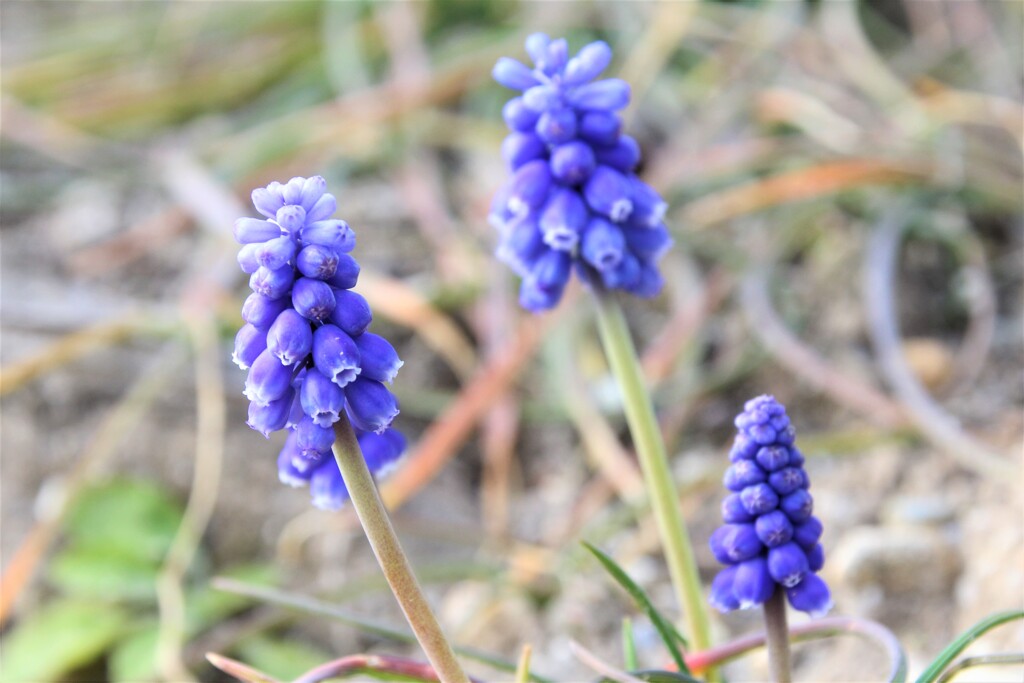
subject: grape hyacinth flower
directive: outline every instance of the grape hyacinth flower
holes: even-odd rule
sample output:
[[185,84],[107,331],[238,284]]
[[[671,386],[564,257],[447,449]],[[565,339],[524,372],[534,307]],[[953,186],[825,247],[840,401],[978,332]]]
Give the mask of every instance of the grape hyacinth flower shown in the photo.
[[501,232],[497,256],[522,277],[520,304],[534,313],[549,309],[558,304],[573,268],[584,282],[598,289],[621,290],[646,298],[657,295],[663,283],[656,263],[673,244],[663,220],[667,206],[655,190],[635,176],[641,153],[635,139],[622,133],[619,111],[629,104],[630,86],[620,79],[593,80],[611,63],[612,51],[604,41],[591,42],[570,59],[566,42],[537,32],[526,39],[526,50],[534,62],[533,69],[512,58],[499,58],[492,75],[499,84],[522,93],[505,104],[503,114],[510,131],[501,149],[512,176],[494,198],[489,221]]
[[268,437],[272,432],[285,429],[289,434],[277,460],[280,480],[292,486],[310,485],[314,506],[337,510],[349,497],[331,450],[335,440],[333,425],[344,413],[353,425],[370,472],[378,476],[393,468],[404,451],[404,437],[390,426],[398,412],[398,402],[384,384],[392,381],[402,363],[393,347],[384,339],[367,331],[373,316],[365,299],[353,290],[361,268],[351,254],[356,236],[346,222],[331,218],[336,210],[336,198],[327,192],[323,177],[295,178],[284,184],[275,182],[252,192],[253,205],[263,218],[240,217],[234,225],[234,237],[242,245],[237,259],[243,271],[249,274],[252,293],[241,308],[245,323],[236,336],[233,361],[248,372],[244,393],[250,401],[248,426]]
[[722,502],[723,525],[711,535],[710,544],[714,556],[726,566],[714,579],[710,595],[711,605],[724,612],[763,605],[778,589],[783,590],[792,608],[818,616],[825,614],[832,605],[829,589],[817,573],[823,565],[824,557],[821,544],[822,524],[812,513],[812,498],[808,491],[809,479],[803,467],[804,458],[794,444],[795,431],[782,405],[771,396],[764,395],[748,401],[734,422],[739,432],[730,454],[731,465],[724,475],[724,485],[731,492]]

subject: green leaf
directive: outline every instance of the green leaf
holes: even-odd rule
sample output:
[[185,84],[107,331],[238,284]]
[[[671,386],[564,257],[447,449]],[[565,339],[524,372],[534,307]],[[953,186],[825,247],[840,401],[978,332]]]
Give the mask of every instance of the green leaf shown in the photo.
[[942,651],[921,676],[917,679],[917,683],[932,683],[939,677],[943,670],[951,664],[961,652],[965,649],[974,641],[990,630],[1003,624],[1015,620],[1024,619],[1024,611],[1014,610],[994,614],[979,622],[967,630]]
[[132,553],[124,554],[115,549],[71,546],[59,552],[50,564],[48,571],[49,579],[64,592],[74,597],[108,600],[155,600],[155,585],[158,567],[147,560],[143,560]]
[[138,480],[118,479],[87,489],[75,499],[66,517],[66,526],[70,544],[79,548],[87,548],[113,552],[157,565],[163,561],[181,521],[182,512],[180,504],[161,488],[149,482]]
[[628,617],[623,619],[622,626],[623,659],[626,670],[634,670],[638,668],[638,659],[634,635],[631,621]]
[[[159,629],[157,622],[149,622],[134,629],[131,636],[119,643],[112,654],[109,664],[111,679],[116,682],[133,683],[158,679],[156,653]],[[186,593],[186,630],[189,637],[195,636],[252,604],[254,599],[243,595],[228,593],[214,589],[206,582]],[[237,565],[224,571],[224,575],[239,580],[244,580],[259,585],[269,585],[275,578],[275,570],[268,565],[258,564]]]
[[680,671],[688,675],[690,671],[678,646],[678,642],[685,642],[675,628],[660,613],[653,605],[644,591],[608,555],[588,542],[582,541],[583,545],[596,557],[617,582],[630,596],[638,608],[645,613],[659,633],[669,652]]
[[0,666],[0,679],[7,683],[41,683],[58,680],[66,673],[96,660],[118,639],[127,624],[127,615],[118,608],[104,604],[72,600],[63,600],[50,604],[21,620],[5,638]]
[[159,634],[159,626],[154,620],[133,628],[131,635],[119,642],[112,652],[108,662],[108,674],[112,683],[141,683],[157,680],[156,652]]
[[[189,592],[186,599],[186,617],[189,633],[198,633],[212,625],[244,609],[254,602],[253,598],[238,594],[230,593],[213,588],[207,580]],[[267,564],[246,564],[234,566],[225,570],[221,576],[243,581],[253,585],[272,586],[277,577],[275,570]]]
[[303,673],[332,659],[331,655],[319,649],[298,641],[277,639],[262,634],[246,639],[235,648],[234,653],[249,666],[271,675],[280,680],[292,680]]

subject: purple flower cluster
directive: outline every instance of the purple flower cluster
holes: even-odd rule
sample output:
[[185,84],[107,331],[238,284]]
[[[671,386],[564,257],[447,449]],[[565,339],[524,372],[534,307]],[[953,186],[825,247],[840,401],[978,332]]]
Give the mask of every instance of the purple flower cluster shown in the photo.
[[268,438],[272,432],[286,428],[290,433],[277,461],[281,481],[294,486],[310,485],[315,506],[335,510],[349,498],[331,450],[335,438],[333,426],[344,412],[355,428],[370,471],[378,475],[394,466],[405,450],[404,436],[389,427],[399,411],[396,399],[384,384],[392,381],[402,364],[390,342],[367,331],[373,317],[367,301],[353,290],[361,267],[349,253],[355,245],[355,235],[345,221],[330,218],[336,212],[336,198],[327,192],[323,177],[293,178],[285,184],[276,182],[252,192],[253,206],[266,218],[239,218],[234,225],[234,237],[242,246],[237,257],[242,270],[250,275],[251,294],[245,301],[241,314],[246,323],[236,335],[233,359],[240,368],[249,370],[244,393],[250,401],[248,425]]
[[824,555],[819,540],[823,530],[821,522],[812,515],[813,503],[803,457],[794,444],[795,432],[783,406],[771,396],[761,396],[747,402],[735,421],[739,433],[730,453],[731,464],[724,477],[724,484],[731,492],[722,503],[723,525],[711,535],[710,544],[713,555],[726,566],[714,579],[710,595],[710,603],[722,612],[750,608],[762,604],[772,596],[777,586],[784,590],[792,607],[818,617],[831,608],[830,590],[817,573],[823,565]]
[[502,113],[511,131],[501,148],[512,175],[495,197],[489,219],[501,234],[497,255],[523,278],[519,297],[523,307],[536,312],[552,308],[560,299],[574,265],[582,280],[596,287],[624,290],[646,298],[658,294],[663,282],[656,263],[673,243],[663,222],[667,205],[655,190],[635,176],[641,153],[636,140],[621,133],[621,119],[617,112],[627,106],[630,96],[629,85],[620,79],[593,80],[609,65],[612,55],[609,45],[600,41],[587,45],[570,59],[566,41],[538,33],[527,37],[526,50],[534,62],[533,69],[512,58],[500,58],[492,74],[501,85],[524,93],[507,102]]

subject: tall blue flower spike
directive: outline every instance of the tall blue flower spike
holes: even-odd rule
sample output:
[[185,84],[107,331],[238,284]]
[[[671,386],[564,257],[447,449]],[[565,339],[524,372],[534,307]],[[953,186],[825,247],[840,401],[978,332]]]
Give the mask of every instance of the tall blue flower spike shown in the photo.
[[635,139],[621,133],[621,118],[617,112],[629,104],[630,86],[620,79],[593,80],[611,63],[612,51],[604,41],[592,42],[570,59],[566,41],[538,33],[527,37],[526,50],[534,62],[533,69],[512,58],[500,58],[492,71],[497,83],[523,93],[507,102],[502,113],[511,132],[502,144],[502,153],[512,175],[496,195],[489,218],[501,235],[496,255],[522,277],[520,304],[537,313],[558,304],[573,268],[584,282],[601,289],[619,289],[643,297],[657,296],[663,284],[657,263],[673,243],[663,220],[667,206],[655,190],[635,176],[641,153]]
[[824,557],[821,544],[822,524],[812,513],[812,499],[808,491],[809,479],[803,467],[804,458],[794,444],[795,432],[783,406],[771,396],[764,395],[748,401],[734,422],[739,432],[730,453],[731,465],[724,475],[724,485],[731,492],[722,502],[723,525],[711,535],[710,546],[715,557],[726,566],[713,580],[709,601],[722,612],[755,607],[767,601],[777,589],[784,590],[791,606],[814,616],[824,615],[832,606],[829,588],[816,573],[822,568]]
[[335,439],[333,425],[344,413],[353,425],[370,471],[378,477],[393,469],[405,450],[405,438],[390,426],[399,411],[397,401],[387,387],[403,364],[389,342],[367,331],[373,316],[365,299],[351,290],[358,280],[359,264],[349,254],[355,245],[355,235],[346,222],[331,218],[336,210],[336,198],[327,192],[323,177],[295,178],[284,184],[276,182],[252,192],[253,205],[263,218],[240,218],[234,225],[234,236],[242,246],[237,257],[242,270],[249,274],[252,293],[243,304],[242,316],[246,323],[236,335],[233,361],[248,372],[244,393],[250,401],[248,425],[266,437],[282,428],[290,432],[278,459],[279,479],[292,486],[311,486],[313,504],[324,509],[339,509],[349,498],[331,450]]

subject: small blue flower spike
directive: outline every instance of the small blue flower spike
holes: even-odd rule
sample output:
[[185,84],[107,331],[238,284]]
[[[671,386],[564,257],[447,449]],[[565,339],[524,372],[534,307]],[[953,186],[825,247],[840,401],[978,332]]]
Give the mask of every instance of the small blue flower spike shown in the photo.
[[276,182],[252,192],[252,201],[263,219],[244,217],[235,222],[234,236],[242,246],[237,260],[243,271],[249,274],[252,292],[243,305],[242,316],[246,323],[236,335],[233,361],[249,372],[244,391],[250,401],[248,425],[266,437],[279,429],[290,432],[278,459],[279,480],[292,486],[310,486],[314,506],[336,510],[349,499],[331,449],[335,440],[333,426],[344,412],[353,425],[371,473],[378,477],[393,469],[405,451],[405,438],[390,426],[398,412],[397,401],[384,384],[392,382],[403,363],[388,340],[366,331],[373,317],[366,299],[352,291],[359,276],[359,265],[349,253],[355,246],[355,235],[346,222],[332,218],[337,204],[322,177],[295,178],[284,184]]
[[673,243],[663,220],[667,206],[655,190],[641,181],[634,173],[641,156],[636,140],[622,133],[619,111],[629,105],[630,86],[620,79],[593,80],[611,63],[612,51],[604,41],[591,42],[570,59],[566,41],[538,33],[527,37],[526,50],[535,64],[532,68],[512,58],[499,58],[492,75],[503,86],[523,92],[506,104],[502,113],[510,131],[501,151],[512,175],[493,201],[490,220],[501,235],[496,255],[522,277],[520,304],[535,313],[549,309],[558,304],[573,269],[585,283],[599,289],[619,289],[644,298],[659,294],[662,282],[657,263]]
[[748,401],[735,423],[739,433],[730,452],[731,465],[724,475],[724,485],[731,492],[722,502],[723,525],[710,536],[710,547],[715,557],[726,566],[712,582],[709,602],[722,612],[752,608],[765,603],[777,590],[784,590],[791,606],[817,617],[825,614],[832,606],[829,588],[817,574],[824,559],[820,538],[824,527],[812,514],[812,498],[807,491],[809,480],[803,467],[804,459],[794,444],[795,432],[783,406],[772,397],[764,395]]

